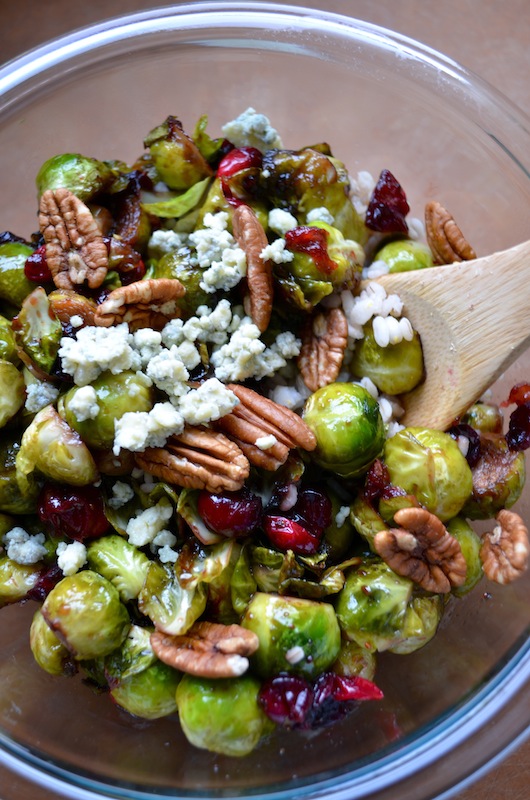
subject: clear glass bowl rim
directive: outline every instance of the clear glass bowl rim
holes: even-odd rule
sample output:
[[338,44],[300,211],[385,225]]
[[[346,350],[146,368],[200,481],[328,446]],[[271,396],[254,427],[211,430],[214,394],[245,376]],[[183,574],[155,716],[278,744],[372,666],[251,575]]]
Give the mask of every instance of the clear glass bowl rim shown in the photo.
[[[472,88],[479,95],[484,106],[504,113],[512,126],[530,146],[530,118],[499,91],[452,59],[412,38],[368,22],[319,9],[263,2],[217,2],[194,2],[156,8],[119,16],[74,31],[26,52],[0,68],[0,115],[18,102],[23,95],[38,90],[48,71],[51,81],[61,66],[89,56],[101,48],[151,33],[208,29],[214,25],[268,30],[271,24],[281,29],[289,25],[310,35],[327,35],[370,43],[401,54],[444,75],[450,89]],[[345,772],[328,779],[249,795],[257,799],[287,800],[293,797],[344,800],[376,797],[371,793],[394,787],[399,789],[416,773],[445,758],[466,741],[480,738],[480,730],[502,712],[515,707],[519,696],[530,688],[530,640],[526,640],[481,687],[432,727],[416,736],[396,753],[383,757],[351,773]],[[203,793],[149,794],[129,788],[100,783],[77,774],[70,774],[16,745],[0,735],[0,763],[45,789],[76,800],[96,800],[101,797],[148,799],[158,797],[207,798]],[[470,762],[468,773],[454,776],[458,782],[452,787],[431,785],[439,800],[447,798],[490,769],[530,735],[530,720],[522,726],[520,720],[500,737],[495,752],[486,751],[481,760]],[[530,170],[518,153],[510,154],[529,179]],[[232,794],[222,791],[211,796],[229,799]]]

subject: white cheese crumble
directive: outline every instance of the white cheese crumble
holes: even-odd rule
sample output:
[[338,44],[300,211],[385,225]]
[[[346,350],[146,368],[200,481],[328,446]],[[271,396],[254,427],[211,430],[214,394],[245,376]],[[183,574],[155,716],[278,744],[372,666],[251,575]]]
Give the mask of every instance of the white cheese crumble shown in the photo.
[[87,326],[79,330],[76,338],[62,337],[58,354],[61,359],[62,370],[73,377],[74,383],[80,387],[91,383],[103,372],[108,370],[113,374],[132,369],[139,369],[141,365],[139,354],[130,345],[130,336],[126,322],[116,326],[107,328],[96,326]]
[[26,390],[25,409],[31,413],[36,413],[48,405],[53,404],[59,395],[59,391],[52,383],[45,381],[35,381],[27,385]]
[[150,545],[151,551],[155,554],[162,563],[175,563],[178,557],[178,552],[173,548],[177,543],[177,538],[174,534],[167,530],[163,529],[155,536]]
[[268,434],[270,435],[265,435],[257,438],[255,442],[256,447],[257,447],[261,450],[265,451],[271,448],[276,444],[278,440],[273,434]]
[[286,243],[285,239],[279,238],[264,247],[260,254],[261,258],[264,260],[270,260],[278,264],[291,262],[294,257],[294,253],[286,249]]
[[131,334],[131,344],[140,356],[142,367],[146,366],[152,358],[159,354],[162,348],[162,338],[161,333],[150,328],[142,328]]
[[335,523],[338,528],[342,527],[348,517],[350,513],[350,506],[341,506],[339,510],[335,516]]
[[262,151],[278,148],[282,148],[282,141],[278,133],[272,126],[268,118],[264,114],[258,113],[254,108],[249,107],[235,119],[225,124],[222,128],[223,135],[233,144],[237,147],[254,147]]
[[112,487],[112,495],[108,498],[107,502],[110,507],[114,509],[120,508],[128,502],[134,497],[134,490],[130,485],[122,481],[116,481]]
[[182,397],[179,403],[179,410],[187,424],[194,426],[216,420],[232,411],[239,401],[235,394],[216,378],[207,379],[201,386]]
[[219,290],[224,291],[228,291],[235,287],[247,275],[247,263],[245,253],[239,246],[231,248],[225,248],[222,254],[221,260],[212,262],[211,266],[204,272],[202,278],[198,284],[206,293],[213,293]]
[[190,390],[186,382],[189,380],[189,373],[184,365],[177,346],[173,345],[168,349],[163,349],[155,357],[151,359],[146,369],[146,374],[160,390],[164,391],[171,399],[180,397]]
[[152,233],[148,243],[148,258],[159,259],[166,254],[177,251],[187,243],[187,235],[176,232],[172,230],[160,229]]
[[222,344],[228,340],[228,331],[233,320],[233,312],[228,299],[222,299],[213,310],[206,306],[199,306],[195,316],[190,318],[185,322],[181,319],[173,319],[162,329],[162,340],[165,346],[169,348],[173,345],[181,345],[184,341],[197,342],[208,342]]
[[46,556],[47,550],[44,545],[46,536],[42,533],[32,535],[27,532],[20,526],[16,526],[6,533],[3,538],[3,542],[6,549],[7,557],[13,561],[21,565],[30,565],[36,563]]
[[273,231],[281,236],[285,236],[288,231],[298,226],[298,222],[295,216],[284,209],[276,208],[270,211],[268,215],[268,227]]
[[68,408],[75,416],[78,422],[82,422],[91,419],[95,419],[99,413],[99,409],[98,398],[95,390],[92,386],[89,385],[78,388],[71,397],[68,404]]
[[87,548],[81,541],[74,541],[70,543],[60,542],[57,547],[57,562],[59,567],[65,576],[73,575],[79,571],[87,562]]
[[121,448],[135,452],[141,452],[150,447],[158,448],[163,447],[169,436],[182,432],[184,425],[183,417],[171,402],[158,403],[148,412],[127,412],[115,422],[115,433],[113,451],[115,455],[119,455]]
[[237,381],[243,381],[251,377],[259,379],[273,374],[287,363],[288,359],[299,355],[301,343],[291,332],[286,332],[279,335],[275,343],[268,348],[260,339],[260,331],[249,317],[245,317],[226,344],[214,350],[211,357],[211,362],[214,367],[215,376],[225,383]]
[[318,207],[309,211],[306,216],[307,223],[311,223],[317,221],[321,221],[326,223],[332,226],[334,225],[334,217],[329,210],[325,207]]
[[129,520],[126,528],[126,532],[129,542],[139,548],[151,543],[162,530],[164,530],[166,524],[171,518],[173,514],[173,506],[166,500],[162,500],[157,504],[137,513],[135,517]]

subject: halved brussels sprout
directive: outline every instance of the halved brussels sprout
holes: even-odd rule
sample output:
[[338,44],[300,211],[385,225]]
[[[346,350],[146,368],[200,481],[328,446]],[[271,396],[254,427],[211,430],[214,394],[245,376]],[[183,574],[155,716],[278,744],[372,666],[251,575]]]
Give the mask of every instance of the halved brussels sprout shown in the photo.
[[29,490],[31,474],[36,470],[45,476],[60,483],[64,483],[76,486],[83,486],[96,482],[99,476],[94,460],[90,452],[77,433],[59,415],[51,405],[38,412],[23,434],[20,448],[16,457],[16,474],[19,487],[23,493]]
[[483,433],[480,438],[480,454],[477,462],[472,469],[472,492],[462,508],[462,515],[474,519],[486,519],[493,518],[502,508],[511,508],[521,495],[525,482],[526,472],[524,451],[511,451],[508,447],[504,435]]
[[257,592],[247,607],[241,623],[246,628],[255,632],[259,639],[259,648],[250,658],[252,668],[262,677],[266,678],[281,672],[288,672],[315,678],[335,661],[340,649],[340,630],[333,606],[326,602],[321,602],[300,598]]
[[172,714],[177,711],[176,692],[181,678],[181,674],[164,663],[158,661],[143,670],[119,681],[111,685],[110,694],[115,703],[132,715],[149,720],[158,719]]
[[185,633],[205,610],[207,597],[207,589],[205,584],[200,583],[192,589],[186,589],[181,586],[173,570],[166,566],[153,562],[148,571],[145,583],[138,597],[138,604],[142,613],[150,618],[157,628],[169,634],[178,635]]
[[372,681],[374,680],[376,669],[376,657],[374,652],[359,645],[357,642],[349,640],[343,640],[339,654],[337,659],[332,666],[332,671],[337,674],[346,677],[350,677],[359,676]]
[[37,189],[39,197],[48,189],[54,190],[60,188],[68,189],[84,202],[108,188],[114,179],[115,174],[109,165],[94,158],[72,153],[57,154],[44,162],[40,168],[36,178]]
[[0,358],[11,362],[16,365],[19,364],[20,360],[17,353],[17,347],[11,321],[0,315]]
[[42,370],[47,373],[51,371],[57,357],[63,331],[61,323],[54,313],[45,290],[41,287],[37,287],[25,298],[20,311],[14,322],[17,340],[32,361]]
[[158,660],[152,649],[150,639],[153,628],[147,628],[132,624],[124,641],[120,647],[114,650],[103,659],[104,663],[103,667],[107,684],[112,687],[136,674],[142,672],[157,662]]
[[87,548],[87,561],[90,568],[110,581],[117,589],[123,602],[135,599],[143,588],[151,562],[147,556],[140,550],[126,541],[123,537],[116,534],[110,534],[90,542]]
[[83,570],[73,575],[63,578],[49,593],[42,607],[42,613],[48,625],[70,652],[76,660],[95,659],[107,655],[122,644],[130,628],[130,621],[126,607],[121,601],[117,589],[106,579],[91,570]]
[[60,676],[64,675],[69,676],[75,673],[76,667],[70,652],[58,638],[48,625],[39,608],[34,615],[30,629],[30,648],[37,664],[45,671],[52,675]]
[[30,478],[24,482],[24,491],[22,492],[17,479],[16,459],[20,449],[20,443],[17,439],[18,433],[4,430],[0,439],[0,511],[9,514],[31,514],[36,512],[36,504],[39,488],[36,482]]
[[466,562],[467,569],[465,582],[460,586],[452,589],[452,593],[459,597],[466,594],[474,588],[481,579],[483,575],[482,563],[480,557],[481,539],[468,522],[462,517],[455,517],[447,523],[446,527],[449,533],[456,538],[460,546]]
[[503,430],[504,421],[502,413],[498,405],[479,401],[471,406],[463,416],[461,422],[469,425],[477,431],[484,433],[500,434]]
[[4,426],[20,409],[24,404],[26,388],[24,378],[22,374],[15,365],[8,361],[0,359],[0,428]]
[[196,747],[231,756],[246,756],[259,744],[260,740],[272,730],[273,725],[258,704],[258,695],[260,688],[260,682],[249,674],[238,678],[210,680],[185,674],[176,689],[176,697],[180,722],[186,738]]
[[35,251],[32,247],[21,242],[5,242],[0,244],[0,298],[17,307],[21,306],[26,296],[35,289],[35,284],[27,279],[24,272],[24,268],[27,258]]
[[191,138],[185,133],[181,124],[175,117],[169,116],[164,122],[149,132],[144,143],[149,149],[154,166],[161,179],[169,188],[184,191],[199,181],[212,175],[212,170]]
[[391,482],[415,497],[418,502],[443,521],[448,520],[458,514],[470,496],[473,488],[472,474],[466,460],[454,439],[448,434],[439,431],[423,428],[411,427],[403,429],[387,440],[384,451],[383,459],[388,469]]
[[376,252],[373,259],[375,261],[381,260],[385,262],[388,266],[390,273],[402,272],[426,268],[433,266],[433,261],[432,254],[428,246],[421,242],[409,239],[398,239],[387,243]]
[[358,378],[369,377],[381,392],[392,395],[398,395],[413,390],[423,379],[424,371],[423,353],[419,336],[416,331],[410,341],[405,339],[398,343],[380,347],[375,339],[371,322],[364,326],[364,338],[356,344],[350,366],[351,374]]
[[318,390],[307,399],[303,414],[304,420],[316,436],[317,448],[311,455],[319,465],[344,477],[353,477],[363,474],[381,453],[385,442],[385,428],[377,402],[364,387],[356,383],[332,383]]
[[378,650],[386,649],[390,652],[401,655],[407,655],[426,645],[435,635],[444,611],[444,601],[441,595],[433,595],[429,596],[414,596],[408,606],[400,632],[386,647],[385,642],[379,641]]
[[29,591],[34,588],[38,581],[41,574],[41,565],[21,565],[6,556],[0,556],[0,608],[6,605],[18,602],[26,598]]

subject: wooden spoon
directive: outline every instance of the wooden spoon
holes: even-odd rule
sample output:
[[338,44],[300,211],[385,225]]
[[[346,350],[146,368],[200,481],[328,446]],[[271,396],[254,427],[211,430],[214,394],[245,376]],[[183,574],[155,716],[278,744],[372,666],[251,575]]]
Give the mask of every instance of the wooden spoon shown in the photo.
[[404,312],[420,335],[423,349],[426,377],[425,382],[403,397],[405,407],[404,424],[445,430],[460,415],[515,361],[530,344],[530,253],[530,240],[507,250],[473,260],[419,270],[385,275],[377,279],[388,294],[396,292],[404,303]]

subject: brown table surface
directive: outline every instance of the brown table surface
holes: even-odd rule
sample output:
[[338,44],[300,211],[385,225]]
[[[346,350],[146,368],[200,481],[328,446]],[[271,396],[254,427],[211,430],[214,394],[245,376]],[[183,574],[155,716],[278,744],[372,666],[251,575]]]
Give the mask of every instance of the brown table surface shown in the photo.
[[[530,0],[306,0],[302,2],[292,0],[291,4],[317,7],[366,20],[400,32],[425,43],[453,58],[488,81],[528,113],[530,108]],[[0,0],[2,19],[0,30],[0,61],[6,61],[51,38],[116,15],[164,5],[162,0],[44,0]],[[456,794],[453,800],[527,800],[530,796],[530,741],[527,741],[488,774],[463,791]],[[0,768],[0,800],[53,800],[52,795],[40,793],[34,786]]]

